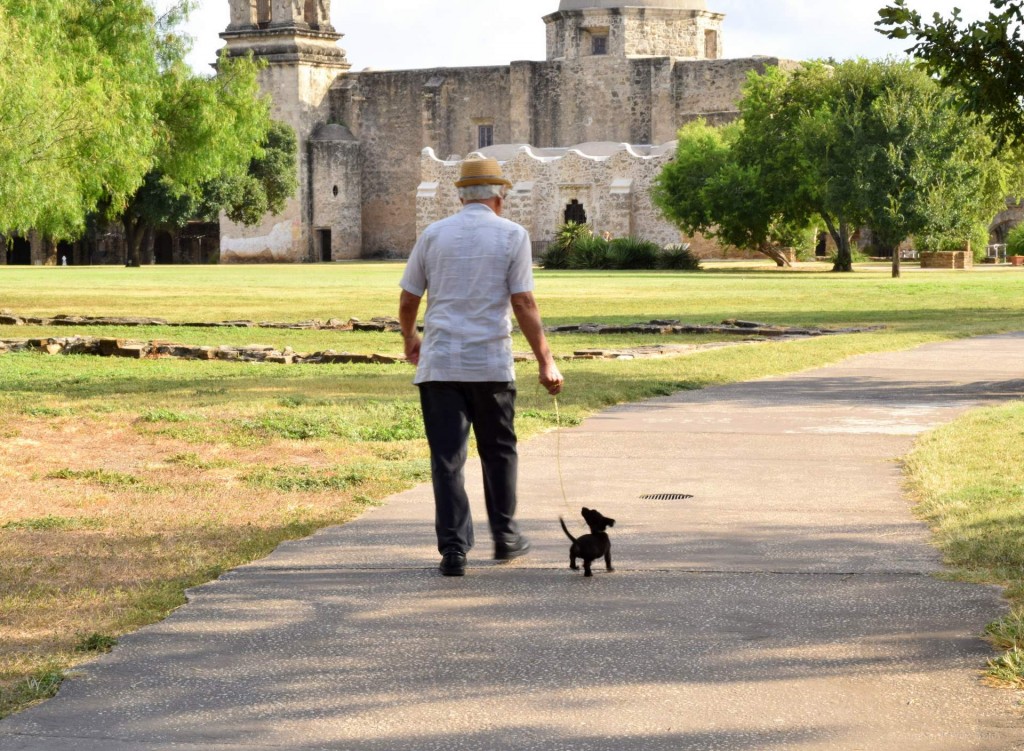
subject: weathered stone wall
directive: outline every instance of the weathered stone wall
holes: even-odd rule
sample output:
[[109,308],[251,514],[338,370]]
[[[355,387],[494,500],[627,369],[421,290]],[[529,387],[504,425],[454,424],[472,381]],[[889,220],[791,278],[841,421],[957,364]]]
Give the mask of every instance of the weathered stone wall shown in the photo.
[[[508,67],[358,73],[347,76],[333,89],[335,118],[349,126],[362,145],[363,254],[367,256],[406,256],[415,241],[417,220],[412,191],[420,181],[420,150],[426,145],[443,160],[478,149],[477,126],[482,123],[493,124],[495,143],[531,144],[543,148],[602,141],[638,144],[664,143],[673,139],[680,124],[701,116],[716,124],[735,118],[737,102],[748,72],[786,61],[764,58],[723,61],[675,61],[665,57],[635,58],[593,56],[559,62],[517,62]],[[562,211],[564,203],[550,210]]]
[[[720,31],[725,15],[704,11],[661,8],[617,7],[613,8],[591,8],[556,12],[545,17],[547,28],[547,59],[551,61],[576,59],[595,55],[593,38],[605,37],[607,41],[606,51],[600,56],[618,57],[631,56],[660,56],[690,59],[717,58],[721,53]],[[707,31],[714,32],[715,40],[708,50]]]
[[[317,260],[343,260],[360,258],[362,254],[362,237],[361,146],[347,128],[335,124],[322,127],[310,140],[312,164],[312,228],[318,236],[314,238],[314,248]],[[323,231],[330,232],[330,246],[324,249]]]
[[495,142],[507,141],[511,135],[510,112],[510,69],[506,67],[434,69],[390,72],[363,72],[347,76],[334,89],[335,118],[349,127],[362,145],[363,256],[407,256],[416,238],[415,192],[420,179],[420,151],[426,145],[445,156],[466,154],[478,148],[478,125],[492,125]]
[[272,117],[294,127],[298,140],[298,191],[279,215],[266,217],[262,223],[254,227],[247,227],[232,222],[223,215],[221,219],[221,262],[306,262],[314,260],[312,242],[312,182],[309,141],[310,135],[331,116],[328,92],[340,72],[337,67],[297,62],[269,65],[260,72],[261,89],[272,97]]
[[[563,224],[566,206],[574,200],[581,204],[594,231],[599,234],[607,232],[614,236],[636,235],[666,246],[678,244],[682,239],[678,229],[664,219],[651,201],[650,184],[674,154],[674,142],[658,147],[635,147],[612,143],[592,143],[569,149],[537,149],[526,146],[497,146],[480,150],[481,155],[495,158],[503,163],[503,170],[514,186],[506,203],[504,216],[528,228],[536,248],[541,249],[554,238],[557,228]],[[458,161],[439,160],[431,149],[425,149],[422,155],[422,180],[417,201],[419,233],[431,223],[458,211],[460,205],[454,183],[458,175]]]
[[764,73],[769,66],[776,66],[787,70],[797,68],[801,63],[778,58],[754,57],[724,60],[692,61],[675,65],[672,71],[672,99],[675,109],[672,119],[676,128],[683,124],[702,116],[712,124],[722,124],[736,118],[743,88],[751,72]]

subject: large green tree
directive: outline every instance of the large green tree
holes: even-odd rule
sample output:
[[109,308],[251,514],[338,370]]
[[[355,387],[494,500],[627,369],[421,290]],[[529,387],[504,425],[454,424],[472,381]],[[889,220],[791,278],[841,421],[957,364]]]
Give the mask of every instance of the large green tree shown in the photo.
[[156,123],[157,142],[152,165],[139,188],[127,201],[119,215],[124,226],[128,245],[128,265],[139,266],[142,244],[159,228],[181,226],[206,204],[209,209],[209,185],[218,180],[243,180],[253,161],[264,156],[263,145],[267,140],[271,125],[268,100],[261,96],[257,79],[258,66],[251,58],[221,56],[216,77],[199,77],[189,69],[182,57],[169,61],[160,76]]
[[298,187],[297,168],[297,139],[294,131],[288,124],[272,121],[261,150],[261,154],[251,160],[247,171],[243,174],[224,174],[207,184],[204,188],[199,213],[212,218],[222,211],[234,222],[249,225],[257,224],[267,213],[276,214],[281,212]]
[[69,237],[81,231],[86,217],[102,197],[120,204],[137,188],[151,164],[156,135],[154,127],[158,76],[156,16],[145,0],[0,0],[0,176],[0,231],[21,232],[34,228],[54,237]]
[[743,121],[720,127],[711,127],[703,119],[686,124],[679,132],[675,158],[661,173],[655,183],[653,198],[664,214],[688,235],[701,234],[729,245],[756,250],[773,259],[780,266],[790,265],[786,249],[802,242],[806,237],[807,229],[787,221],[772,198],[765,193],[766,186],[757,163],[741,163],[736,145],[743,137]]
[[[1007,169],[993,156],[994,144],[978,121],[960,118],[954,103],[926,74],[909,63],[850,61],[831,66],[815,63],[790,71],[774,68],[749,79],[741,104],[742,124],[714,139],[710,134],[682,130],[677,161],[667,167],[655,194],[667,215],[686,229],[705,229],[733,243],[746,233],[751,247],[816,221],[824,223],[838,248],[835,271],[852,270],[851,233],[858,227],[870,225],[883,245],[894,249],[906,236],[926,233],[948,244],[964,244],[982,217],[994,213],[1007,188]],[[896,253],[893,273],[900,272]],[[693,211],[695,203],[700,203],[702,213]]]
[[82,232],[90,215],[118,219],[125,226],[130,264],[137,265],[142,242],[157,228],[181,226],[198,210],[226,210],[243,222],[255,222],[267,210],[275,210],[294,190],[294,135],[279,128],[271,133],[268,102],[259,92],[256,63],[250,58],[221,58],[216,76],[197,76],[184,61],[191,40],[179,30],[196,0],[177,0],[159,15],[148,0],[0,0],[0,176],[0,233],[23,233],[32,228],[52,238],[73,238]]
[[966,110],[990,118],[991,125],[1003,142],[1024,137],[1024,39],[1021,34],[1024,23],[1024,0],[990,0],[993,10],[982,20],[966,23],[956,7],[947,19],[936,12],[930,24],[904,0],[894,0],[879,12],[878,31],[892,39],[915,40],[907,51],[923,63],[929,72],[954,91]]

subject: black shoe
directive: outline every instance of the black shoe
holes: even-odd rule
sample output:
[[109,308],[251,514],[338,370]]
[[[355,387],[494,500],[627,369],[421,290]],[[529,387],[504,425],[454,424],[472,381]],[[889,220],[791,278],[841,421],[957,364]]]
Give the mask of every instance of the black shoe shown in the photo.
[[443,576],[465,576],[466,557],[463,553],[456,551],[445,552],[442,558],[439,569]]
[[511,560],[526,554],[529,552],[531,546],[528,539],[521,535],[513,542],[496,542],[495,545],[494,559],[500,561]]

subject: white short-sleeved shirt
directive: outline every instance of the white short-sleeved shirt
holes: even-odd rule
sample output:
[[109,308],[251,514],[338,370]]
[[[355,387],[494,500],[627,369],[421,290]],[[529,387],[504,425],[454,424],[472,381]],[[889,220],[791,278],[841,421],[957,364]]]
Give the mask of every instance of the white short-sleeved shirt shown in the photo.
[[510,295],[533,291],[532,250],[528,233],[522,226],[498,216],[487,205],[472,203],[453,216],[430,225],[419,238],[410,256],[400,286],[409,293],[421,297],[427,295],[423,342],[414,384],[437,381],[483,382],[488,381],[513,381],[515,377],[512,352]]

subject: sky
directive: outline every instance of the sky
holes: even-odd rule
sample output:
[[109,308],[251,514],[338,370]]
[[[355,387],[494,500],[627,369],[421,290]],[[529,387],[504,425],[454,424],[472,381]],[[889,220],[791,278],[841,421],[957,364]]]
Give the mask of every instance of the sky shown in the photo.
[[[340,43],[355,70],[503,65],[515,60],[545,60],[545,27],[541,17],[558,9],[558,0],[346,0],[333,0],[332,23],[345,36]],[[726,14],[723,33],[726,58],[766,55],[793,59],[903,56],[908,43],[888,40],[876,32],[873,24],[886,0],[708,0],[708,10]],[[217,35],[228,25],[228,0],[202,0],[186,28],[196,40],[189,61],[197,71],[207,72],[223,42]],[[990,9],[989,0],[909,0],[909,6],[929,18],[936,11],[948,16],[954,6],[962,8],[964,19],[974,20],[985,16]]]

